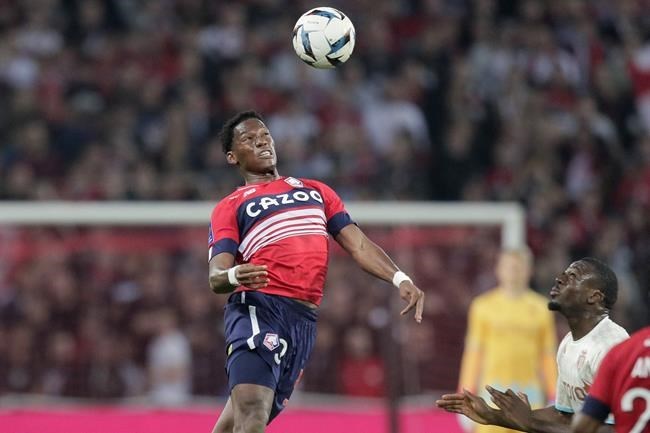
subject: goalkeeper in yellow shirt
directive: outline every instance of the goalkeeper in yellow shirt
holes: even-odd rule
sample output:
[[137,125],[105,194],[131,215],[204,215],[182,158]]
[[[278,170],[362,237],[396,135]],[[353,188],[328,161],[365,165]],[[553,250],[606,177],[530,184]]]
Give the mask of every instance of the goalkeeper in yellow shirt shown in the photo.
[[[528,287],[532,266],[532,255],[528,249],[502,251],[496,267],[498,286],[475,298],[470,306],[467,331],[459,384],[459,390],[466,389],[481,396],[490,401],[485,385],[500,389],[511,388],[516,391],[526,393],[533,408],[543,407],[554,398],[557,374],[555,359],[557,345],[554,319],[547,307],[548,300]],[[514,431],[499,427],[474,424],[472,432],[477,433],[501,433]]]

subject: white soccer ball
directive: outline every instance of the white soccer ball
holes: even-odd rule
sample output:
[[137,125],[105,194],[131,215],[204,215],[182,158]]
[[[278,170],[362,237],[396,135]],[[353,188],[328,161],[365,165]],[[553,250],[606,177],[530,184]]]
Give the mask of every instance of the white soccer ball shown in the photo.
[[339,10],[329,7],[317,7],[306,12],[296,22],[293,32],[293,46],[298,57],[306,63],[316,68],[333,68],[348,60],[353,51],[355,43],[355,29],[350,19]]

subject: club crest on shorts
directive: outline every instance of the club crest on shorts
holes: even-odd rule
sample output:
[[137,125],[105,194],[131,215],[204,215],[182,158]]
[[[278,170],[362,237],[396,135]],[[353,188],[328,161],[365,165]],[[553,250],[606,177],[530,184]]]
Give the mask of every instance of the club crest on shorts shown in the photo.
[[287,177],[285,180],[285,182],[291,186],[296,188],[300,188],[304,187],[304,184],[299,180],[293,177]]
[[263,345],[271,351],[272,351],[279,347],[279,338],[277,334],[271,333],[267,333],[264,338],[263,343]]

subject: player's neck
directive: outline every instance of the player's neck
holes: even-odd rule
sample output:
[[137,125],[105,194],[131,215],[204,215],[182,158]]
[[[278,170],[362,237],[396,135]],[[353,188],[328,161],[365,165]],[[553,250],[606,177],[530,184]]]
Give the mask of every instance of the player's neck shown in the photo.
[[587,312],[578,317],[566,317],[572,334],[573,340],[579,340],[590,332],[604,319],[608,316],[607,312],[601,311],[597,313],[591,312]]
[[258,184],[271,182],[280,178],[279,174],[278,174],[277,170],[273,170],[273,172],[263,173],[257,173],[245,172],[243,175],[246,185]]

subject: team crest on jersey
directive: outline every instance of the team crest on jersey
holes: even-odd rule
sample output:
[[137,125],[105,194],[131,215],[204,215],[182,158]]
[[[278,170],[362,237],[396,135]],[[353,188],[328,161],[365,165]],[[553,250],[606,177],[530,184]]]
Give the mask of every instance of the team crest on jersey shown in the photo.
[[295,187],[296,188],[300,188],[304,187],[304,184],[299,180],[293,177],[289,177],[285,179],[285,182],[291,186]]
[[263,343],[264,346],[266,347],[271,351],[272,351],[279,347],[279,338],[277,334],[271,333],[267,333],[264,338]]

